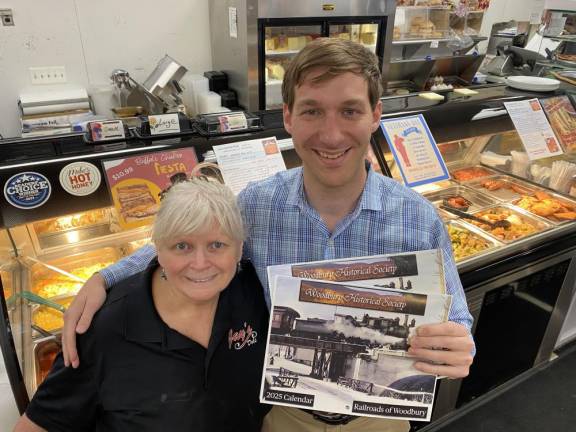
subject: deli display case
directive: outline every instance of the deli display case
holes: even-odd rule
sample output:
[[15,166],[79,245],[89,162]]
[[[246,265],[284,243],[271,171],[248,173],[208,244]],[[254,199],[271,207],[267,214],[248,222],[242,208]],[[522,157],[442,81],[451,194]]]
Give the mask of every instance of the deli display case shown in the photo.
[[[503,102],[534,98],[540,95],[511,90],[504,86],[485,86],[469,97],[448,92],[442,101],[424,99],[416,95],[384,97],[382,119],[423,114],[450,173],[450,179],[434,184],[418,186],[416,190],[438,208],[451,239],[460,275],[475,322],[473,330],[478,352],[469,377],[462,380],[441,380],[432,421],[499,389],[500,385],[548,359],[558,340],[568,343],[572,330],[562,324],[575,322],[566,318],[574,298],[576,274],[576,223],[569,214],[576,211],[576,197],[513,170],[510,152],[522,150],[511,120],[503,108]],[[150,140],[131,139],[122,146],[96,147],[86,145],[81,136],[35,140],[0,140],[0,184],[5,185],[15,175],[31,171],[46,178],[51,185],[51,193],[42,206],[29,210],[15,207],[4,196],[0,201],[0,271],[4,317],[0,322],[0,340],[11,384],[20,410],[24,410],[59,347],[59,330],[62,324],[62,312],[85,279],[94,272],[134,250],[149,240],[149,227],[121,228],[105,180],[90,195],[71,197],[60,184],[59,175],[65,166],[76,161],[90,161],[105,179],[104,161],[126,155],[142,155],[163,149],[194,148],[200,162],[215,161],[213,149],[216,145],[275,136],[288,169],[301,164],[290,137],[283,128],[281,110],[255,112],[260,119],[262,130],[226,136],[202,136],[194,134]],[[401,177],[383,132],[380,128],[372,136],[368,159],[377,171],[401,181]],[[487,223],[507,219],[513,227],[495,231],[487,224],[478,224],[452,213],[451,208],[484,217]],[[575,154],[567,152],[561,158],[570,164]]]
[[[384,118],[396,118],[399,112],[391,108],[402,100],[402,117],[423,114],[450,173],[450,180],[414,188],[437,207],[447,226],[460,275],[475,322],[473,330],[477,351],[469,376],[461,380],[444,380],[440,382],[433,420],[446,416],[455,409],[497,392],[506,383],[549,359],[554,349],[574,339],[574,294],[576,290],[576,194],[572,195],[567,185],[572,178],[536,177],[540,166],[548,167],[560,161],[576,168],[573,152],[568,147],[563,155],[531,162],[521,156],[525,149],[503,104],[510,100],[546,98],[550,95],[516,92],[502,86],[478,89],[478,94],[463,98],[449,93],[433,107],[422,107],[423,103],[417,95],[384,99]],[[402,175],[383,133],[378,131],[375,137],[391,176],[402,183]],[[482,218],[478,222],[455,215],[451,208]],[[506,227],[496,227],[489,224],[507,220]]]

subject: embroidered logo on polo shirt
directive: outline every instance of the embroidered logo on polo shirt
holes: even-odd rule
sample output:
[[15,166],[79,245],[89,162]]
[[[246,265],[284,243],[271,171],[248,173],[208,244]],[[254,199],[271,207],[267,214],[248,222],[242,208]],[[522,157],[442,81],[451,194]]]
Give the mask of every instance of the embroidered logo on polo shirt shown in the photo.
[[242,329],[235,331],[232,329],[229,330],[228,340],[229,344],[229,349],[235,348],[233,349],[239,350],[247,346],[254,345],[257,341],[257,332],[252,329],[251,325],[250,325],[245,322]]

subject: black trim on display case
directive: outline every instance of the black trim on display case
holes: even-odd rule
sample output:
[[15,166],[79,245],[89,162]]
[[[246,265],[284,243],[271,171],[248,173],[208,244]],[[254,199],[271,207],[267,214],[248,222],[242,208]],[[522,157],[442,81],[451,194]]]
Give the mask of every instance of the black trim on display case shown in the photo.
[[4,362],[11,387],[19,413],[23,414],[29,403],[29,399],[28,395],[19,363],[16,351],[6,303],[3,285],[0,278],[0,305],[2,315],[0,321],[0,346],[4,360]]

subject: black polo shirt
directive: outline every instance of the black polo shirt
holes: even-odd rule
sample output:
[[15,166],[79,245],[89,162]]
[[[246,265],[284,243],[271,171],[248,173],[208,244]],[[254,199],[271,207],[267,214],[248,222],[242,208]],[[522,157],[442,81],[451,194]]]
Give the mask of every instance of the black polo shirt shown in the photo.
[[208,349],[170,328],[162,321],[154,306],[151,289],[151,276],[158,264],[156,260],[144,271],[113,287],[88,332],[77,339],[81,362],[78,369],[64,367],[62,355],[58,356],[49,375],[38,389],[26,412],[27,416],[35,423],[49,431],[211,431],[260,431],[263,416],[268,412],[270,406],[260,404],[258,398],[266,341],[268,314],[260,282],[252,266],[248,263],[220,295]]

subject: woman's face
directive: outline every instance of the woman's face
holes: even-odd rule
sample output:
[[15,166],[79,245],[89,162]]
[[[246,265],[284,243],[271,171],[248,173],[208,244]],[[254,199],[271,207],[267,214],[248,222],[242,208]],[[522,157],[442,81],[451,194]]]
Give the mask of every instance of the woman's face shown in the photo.
[[242,243],[235,240],[224,234],[217,223],[207,230],[189,235],[173,239],[158,246],[158,259],[165,272],[169,286],[195,302],[205,302],[213,300],[222,291],[226,288],[236,273],[237,264],[241,257]]

